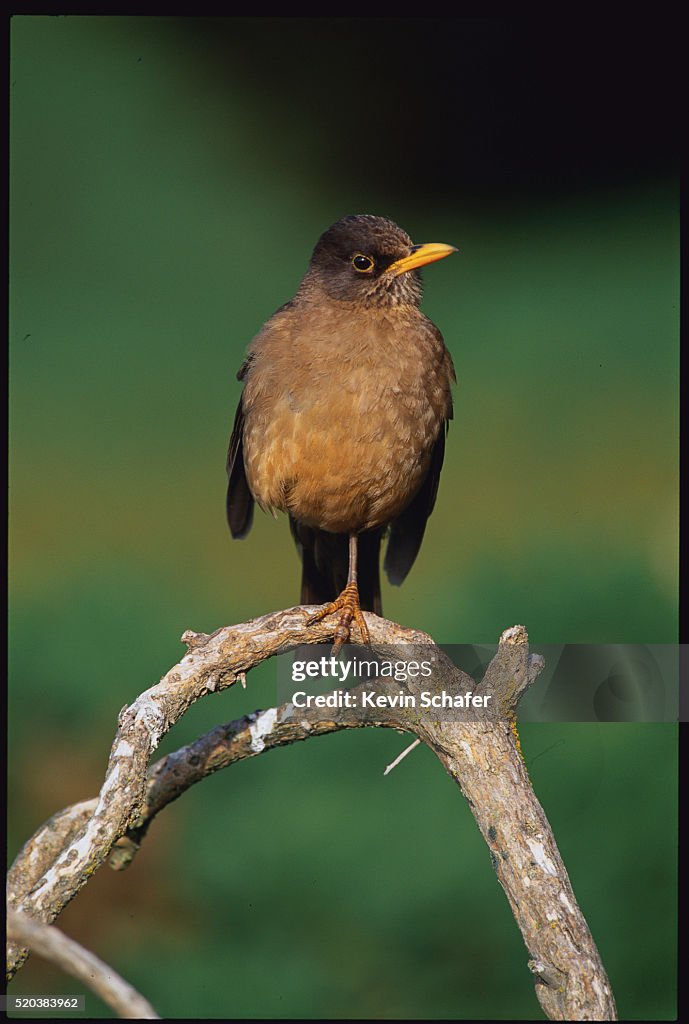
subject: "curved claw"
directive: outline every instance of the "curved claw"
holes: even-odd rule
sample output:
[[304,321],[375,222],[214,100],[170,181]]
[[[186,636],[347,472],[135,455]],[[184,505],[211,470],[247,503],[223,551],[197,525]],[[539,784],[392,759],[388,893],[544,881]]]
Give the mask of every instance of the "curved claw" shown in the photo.
[[353,582],[348,584],[334,602],[330,602],[317,612],[309,616],[306,624],[311,625],[338,611],[341,613],[337,627],[334,634],[334,642],[332,650],[333,656],[337,654],[343,645],[349,641],[352,621],[356,622],[361,635],[361,641],[365,644],[370,644],[370,635],[361,609],[357,584]]

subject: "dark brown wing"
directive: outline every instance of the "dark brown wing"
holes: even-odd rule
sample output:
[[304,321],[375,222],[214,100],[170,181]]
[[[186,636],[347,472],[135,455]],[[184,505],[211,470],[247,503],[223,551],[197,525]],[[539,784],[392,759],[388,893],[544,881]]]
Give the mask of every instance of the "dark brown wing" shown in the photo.
[[453,413],[453,405],[450,389],[456,378],[451,356],[444,343],[442,334],[432,321],[425,320],[438,345],[439,357],[443,362],[448,384],[447,403],[440,429],[432,450],[428,472],[422,485],[414,498],[401,515],[391,523],[389,537],[383,567],[391,584],[399,585],[404,581],[416,558],[424,536],[427,521],[434,508],[445,451],[445,439]]
[[419,491],[404,512],[392,522],[384,562],[384,569],[391,584],[400,585],[406,577],[416,558],[422,542],[427,521],[434,508],[445,449],[445,437],[448,426],[447,421],[442,426],[432,452],[428,473]]
[[[254,500],[248,485],[245,473],[243,451],[243,430],[244,422],[242,402],[240,398],[237,408],[227,456],[228,487],[226,504],[227,518],[232,537],[239,540],[247,535],[251,527],[253,519]],[[242,365],[237,374],[239,381],[244,378],[250,363],[250,356]]]
[[[348,574],[348,535],[336,534],[306,526],[290,516],[290,528],[302,561],[301,604],[323,604],[333,601],[346,586]],[[361,532],[358,539],[358,583],[361,608],[382,616],[379,564],[382,529]]]

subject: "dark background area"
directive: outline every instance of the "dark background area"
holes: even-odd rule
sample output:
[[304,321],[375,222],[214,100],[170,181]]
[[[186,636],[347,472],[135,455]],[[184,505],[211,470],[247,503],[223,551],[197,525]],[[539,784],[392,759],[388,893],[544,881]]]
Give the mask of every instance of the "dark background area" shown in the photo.
[[[547,643],[674,643],[677,629],[677,23],[619,18],[206,18],[14,16],[11,26],[10,367],[10,856],[50,813],[98,791],[119,709],[180,659],[185,628],[206,631],[295,603],[299,570],[286,522],[259,515],[247,541],[231,543],[224,521],[224,458],[239,388],[234,376],[249,341],[264,320],[294,292],[319,233],[346,212],[391,215],[418,241],[452,242],[461,254],[427,270],[424,310],[442,329],[458,370],[456,408],[437,504],[417,563],[402,589],[384,588],[385,614],[447,643],[491,643],[514,622],[526,622],[534,648]],[[429,750],[417,750],[385,779],[381,772],[408,741],[385,730],[364,730],[279,750],[211,778],[162,814],[129,872],[100,871],[60,918],[65,930],[115,966],[167,1016],[532,1018],[538,1015],[525,949],[468,808]],[[612,981],[623,1019],[666,1019],[675,1015],[676,729],[660,724],[533,723],[520,730],[527,765]],[[197,704],[161,746],[166,753],[223,721],[275,702],[276,673],[269,664],[239,688]],[[34,958],[16,979],[15,992],[72,992],[74,984]]]
[[276,127],[281,124],[279,147],[285,157],[299,159],[304,133],[317,132],[328,139],[322,157],[325,174],[341,174],[353,183],[386,190],[391,203],[432,189],[434,197],[456,202],[458,190],[475,200],[522,197],[541,200],[544,195],[622,185],[677,170],[675,31],[672,26],[593,16],[545,21],[539,18],[347,18],[195,19],[181,26],[187,44],[203,48],[213,70],[231,88],[238,69],[253,84],[255,97],[271,104]]

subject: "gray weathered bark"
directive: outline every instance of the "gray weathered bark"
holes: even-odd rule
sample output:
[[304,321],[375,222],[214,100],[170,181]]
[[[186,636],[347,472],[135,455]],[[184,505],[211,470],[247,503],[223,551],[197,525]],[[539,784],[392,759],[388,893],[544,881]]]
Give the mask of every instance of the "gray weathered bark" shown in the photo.
[[[409,731],[431,747],[464,794],[491,853],[492,862],[526,944],[539,1002],[549,1018],[559,1020],[616,1020],[613,995],[598,951],[579,907],[545,815],[533,791],[521,755],[514,717],[519,699],[542,668],[542,660],[529,653],[527,632],[519,625],[504,632],[484,679],[477,683],[456,668],[428,636],[366,613],[374,653],[394,655],[404,645],[405,658],[433,661],[433,688],[451,693],[470,691],[491,697],[492,713],[476,721],[438,721],[417,706],[354,717],[344,709],[304,709],[297,712],[291,703],[255,713],[216,729],[147,769],[150,755],[164,736],[196,700],[244,680],[246,672],[266,659],[302,644],[324,643],[333,637],[332,619],[306,627],[306,616],[314,609],[294,608],[204,635],[189,631],[182,636],[189,649],[183,660],[121,713],[104,783],[97,799],[83,802],[54,815],[22,848],[9,874],[9,904],[42,922],[51,923],[104,861],[119,869],[129,864],[155,815],[188,788],[211,773],[275,747],[346,728],[371,726]],[[18,944],[8,949],[8,977],[14,974],[29,953]],[[399,684],[393,680],[377,679],[378,694],[398,692]]]

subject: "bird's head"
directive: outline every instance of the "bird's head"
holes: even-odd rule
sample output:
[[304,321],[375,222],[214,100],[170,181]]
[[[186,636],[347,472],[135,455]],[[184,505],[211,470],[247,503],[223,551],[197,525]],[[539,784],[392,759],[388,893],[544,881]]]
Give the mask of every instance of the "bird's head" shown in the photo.
[[418,304],[423,293],[418,269],[426,264],[443,258],[457,251],[454,247],[441,243],[414,244],[409,235],[391,220],[373,215],[349,215],[338,221],[324,232],[315,247],[303,285],[306,290],[324,290],[330,297],[340,301],[367,304]]

